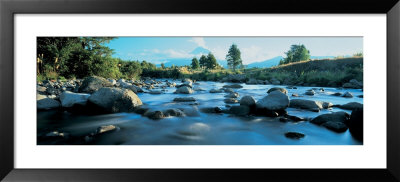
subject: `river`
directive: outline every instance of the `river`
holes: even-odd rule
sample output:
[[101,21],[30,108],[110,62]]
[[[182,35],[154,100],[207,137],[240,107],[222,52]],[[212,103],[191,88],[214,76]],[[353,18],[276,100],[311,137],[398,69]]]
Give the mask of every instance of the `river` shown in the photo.
[[[275,118],[256,116],[241,117],[228,114],[217,114],[203,113],[199,109],[205,107],[218,107],[225,108],[224,97],[228,93],[209,93],[209,89],[220,88],[228,83],[198,81],[194,87],[201,87],[205,91],[196,91],[192,94],[174,94],[175,88],[166,87],[166,93],[160,94],[138,93],[139,97],[146,106],[150,108],[162,110],[169,108],[180,108],[190,112],[184,117],[170,117],[159,120],[153,120],[136,113],[122,113],[98,115],[89,115],[75,114],[60,110],[38,111],[37,116],[37,122],[38,144],[86,144],[109,145],[361,145],[362,143],[354,139],[348,130],[343,133],[337,133],[307,121],[295,123],[291,122],[280,122]],[[289,98],[317,100],[329,102],[336,104],[345,104],[349,102],[356,102],[363,103],[363,98],[356,97],[363,94],[362,89],[346,89],[325,87],[323,92],[317,90],[314,96],[303,95],[306,91],[313,88],[297,86],[297,89],[287,89]],[[267,95],[267,89],[274,87],[281,87],[286,88],[286,86],[262,85],[253,85],[241,84],[244,88],[234,89],[241,97],[247,95],[253,96],[257,100]],[[335,107],[330,109],[325,109],[318,112],[313,112],[300,109],[290,108],[286,109],[290,115],[308,118],[313,118],[321,114],[339,111],[345,111],[350,114],[351,110],[343,110]],[[85,136],[95,131],[99,126],[116,125],[120,130],[106,133],[94,137],[89,143],[84,140]],[[68,140],[41,137],[52,131],[66,132],[70,136]],[[300,140],[286,138],[284,134],[289,131],[302,133],[306,136]],[[190,102],[173,102],[174,97],[188,97],[188,96],[196,98],[197,106]],[[343,93],[347,91],[351,92],[355,97],[347,98],[330,95],[337,92]],[[293,93],[297,94],[301,97],[292,97]]]

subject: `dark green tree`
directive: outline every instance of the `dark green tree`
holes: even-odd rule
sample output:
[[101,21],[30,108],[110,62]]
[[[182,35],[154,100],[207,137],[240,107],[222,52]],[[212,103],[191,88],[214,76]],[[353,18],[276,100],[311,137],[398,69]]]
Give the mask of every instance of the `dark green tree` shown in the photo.
[[212,69],[216,68],[218,64],[216,59],[214,55],[210,52],[207,56],[207,62],[206,66],[208,69]]
[[207,61],[208,61],[206,56],[204,55],[202,55],[199,60],[199,63],[201,67],[206,68],[207,66]]
[[[286,56],[287,57],[283,59],[283,64],[287,64],[289,63],[301,61],[308,60],[310,59],[310,51],[306,49],[306,47],[302,44],[298,44],[300,45],[291,45],[290,50],[286,52],[285,51]],[[280,63],[281,65],[281,62]]]
[[195,56],[192,60],[191,67],[193,69],[198,69],[200,66],[199,62]]
[[161,68],[164,69],[165,69],[165,67],[164,63],[161,63]]
[[228,55],[227,53],[226,58],[228,65],[228,67],[235,70],[237,66],[241,66],[242,64],[241,53],[236,44],[232,44],[228,51]]

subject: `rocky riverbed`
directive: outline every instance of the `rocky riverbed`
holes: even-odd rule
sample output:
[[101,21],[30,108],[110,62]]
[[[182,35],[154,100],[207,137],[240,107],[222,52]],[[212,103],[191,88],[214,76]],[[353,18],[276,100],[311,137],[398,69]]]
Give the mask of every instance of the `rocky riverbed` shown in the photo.
[[106,79],[99,77],[89,77],[83,80],[53,81],[47,81],[37,84],[37,138],[38,144],[114,144],[166,145],[170,144],[221,145],[315,145],[324,144],[345,145],[362,144],[363,129],[363,91],[359,87],[360,83],[353,80],[351,84],[358,86],[353,88],[308,87],[291,85],[280,85],[262,82],[235,83],[225,82],[197,82],[190,80],[152,79],[148,78],[140,81]]

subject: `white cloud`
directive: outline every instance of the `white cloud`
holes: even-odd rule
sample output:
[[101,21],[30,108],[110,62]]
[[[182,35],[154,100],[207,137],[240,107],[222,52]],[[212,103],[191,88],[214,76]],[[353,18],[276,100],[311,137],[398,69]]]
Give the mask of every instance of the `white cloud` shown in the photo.
[[198,46],[205,48],[207,48],[204,38],[200,37],[193,37],[193,38],[189,40],[189,42],[193,42]]
[[253,46],[243,48],[239,48],[241,51],[241,55],[243,63],[244,64],[248,64],[254,62],[263,61],[272,58],[268,52],[268,51],[263,49],[260,47],[252,45]]
[[182,51],[178,51],[171,49],[169,49],[162,52],[168,56],[168,57],[173,58],[189,58],[193,56],[193,55],[190,54],[186,52]]

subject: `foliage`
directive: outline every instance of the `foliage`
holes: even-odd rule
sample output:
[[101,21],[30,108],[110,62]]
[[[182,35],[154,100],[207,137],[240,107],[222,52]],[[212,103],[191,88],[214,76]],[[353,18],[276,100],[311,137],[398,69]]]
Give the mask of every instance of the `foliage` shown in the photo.
[[235,70],[237,66],[242,66],[243,64],[242,65],[241,53],[239,49],[238,49],[236,44],[232,44],[228,51],[228,55],[227,53],[226,58],[228,65],[228,67]]
[[279,65],[281,65],[296,62],[307,60],[311,59],[310,58],[310,51],[306,49],[306,48],[303,44],[299,45],[301,44],[297,45],[291,45],[290,50],[286,52],[285,51],[286,56],[287,57],[280,61]]
[[200,67],[199,61],[198,61],[196,57],[195,56],[192,60],[191,64],[191,68],[194,69],[199,69]]

